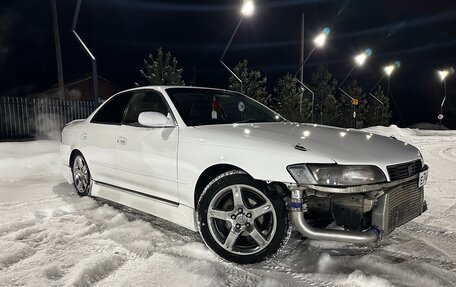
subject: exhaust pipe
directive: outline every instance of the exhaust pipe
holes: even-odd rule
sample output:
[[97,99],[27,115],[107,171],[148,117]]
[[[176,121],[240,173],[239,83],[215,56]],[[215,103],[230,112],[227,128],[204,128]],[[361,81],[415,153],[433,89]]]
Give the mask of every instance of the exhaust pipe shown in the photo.
[[372,227],[364,232],[354,231],[349,231],[329,229],[321,229],[310,226],[306,221],[304,217],[304,212],[302,207],[303,201],[303,190],[292,190],[291,203],[290,202],[292,213],[292,220],[295,226],[303,236],[313,239],[335,241],[360,244],[367,244],[376,242],[382,239],[383,230],[379,227]]

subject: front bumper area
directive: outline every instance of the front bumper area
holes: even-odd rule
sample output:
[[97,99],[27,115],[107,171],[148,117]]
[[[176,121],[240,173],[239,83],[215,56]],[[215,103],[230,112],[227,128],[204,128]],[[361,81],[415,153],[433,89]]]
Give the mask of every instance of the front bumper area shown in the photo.
[[[304,236],[315,239],[319,239],[366,244],[381,240],[382,236],[390,233],[396,228],[412,220],[422,214],[427,209],[424,199],[424,186],[419,187],[419,173],[404,179],[380,184],[339,188],[319,186],[305,186],[293,185],[288,187],[292,191],[291,206],[293,218],[293,223]],[[327,213],[337,224],[346,230],[317,229],[307,224],[305,217],[314,212]],[[425,171],[429,168],[425,165],[421,171]]]
[[381,227],[386,235],[390,233],[396,228],[408,222],[421,215],[426,209],[426,205],[424,199],[424,187],[418,187],[418,181],[415,179],[394,187],[386,191],[382,196],[378,198],[376,206],[372,211],[371,221],[373,226]]

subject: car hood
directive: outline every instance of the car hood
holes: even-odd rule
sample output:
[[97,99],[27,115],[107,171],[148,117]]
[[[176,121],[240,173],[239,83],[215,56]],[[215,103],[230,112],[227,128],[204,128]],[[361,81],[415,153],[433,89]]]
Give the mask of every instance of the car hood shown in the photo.
[[344,129],[320,125],[304,124],[285,122],[275,123],[237,124],[225,125],[199,126],[195,128],[204,133],[209,133],[205,138],[222,145],[242,148],[266,150],[273,152],[297,152],[295,146],[299,145],[303,147],[299,152],[304,156],[296,159],[306,163],[305,153],[318,154],[329,158],[339,164],[363,164],[380,166],[384,169],[389,165],[415,160],[421,157],[419,151],[414,146],[400,141],[394,138],[382,136],[353,129]]

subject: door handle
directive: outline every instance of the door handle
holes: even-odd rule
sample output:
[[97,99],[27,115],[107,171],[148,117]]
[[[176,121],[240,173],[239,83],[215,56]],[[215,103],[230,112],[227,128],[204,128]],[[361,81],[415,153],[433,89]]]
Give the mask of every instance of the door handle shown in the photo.
[[117,140],[117,144],[122,145],[126,145],[127,143],[127,139],[124,137],[118,137]]

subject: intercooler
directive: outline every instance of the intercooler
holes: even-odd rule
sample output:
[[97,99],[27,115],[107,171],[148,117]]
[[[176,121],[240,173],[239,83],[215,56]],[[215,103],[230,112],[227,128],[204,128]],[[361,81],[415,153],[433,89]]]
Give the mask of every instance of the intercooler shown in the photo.
[[378,198],[377,205],[372,212],[372,225],[380,227],[384,230],[384,234],[386,235],[392,232],[395,228],[404,224],[419,216],[423,212],[424,192],[423,187],[418,188],[418,179],[414,179],[404,183],[385,191],[385,194]]

